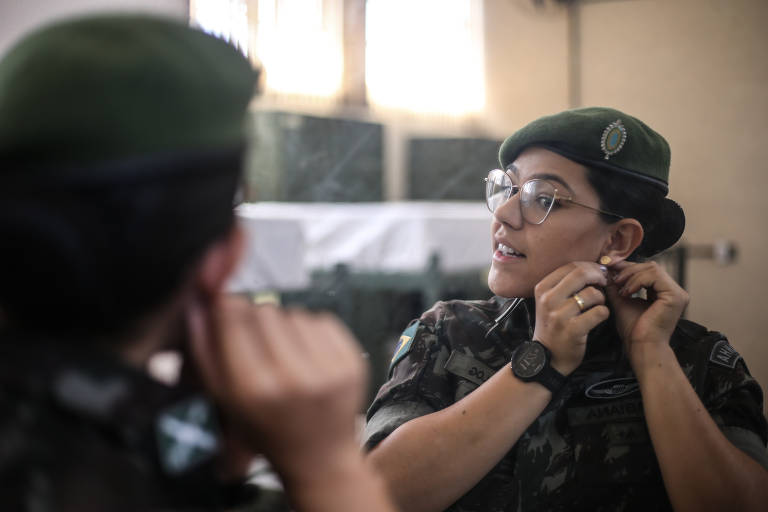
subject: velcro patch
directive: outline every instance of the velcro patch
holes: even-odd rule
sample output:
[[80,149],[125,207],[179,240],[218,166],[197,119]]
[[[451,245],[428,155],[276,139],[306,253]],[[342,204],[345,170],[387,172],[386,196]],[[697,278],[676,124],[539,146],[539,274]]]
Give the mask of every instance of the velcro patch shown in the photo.
[[731,369],[734,369],[738,361],[741,357],[730,345],[726,339],[722,339],[715,344],[710,355],[709,360],[714,363]]
[[450,355],[444,366],[445,370],[453,374],[463,378],[475,384],[479,385],[486,381],[493,374],[493,370],[486,365],[465,354],[454,350]]
[[391,372],[392,368],[404,357],[409,353],[417,330],[419,325],[419,321],[416,321],[405,330],[401,335],[396,349],[390,363],[389,371]]

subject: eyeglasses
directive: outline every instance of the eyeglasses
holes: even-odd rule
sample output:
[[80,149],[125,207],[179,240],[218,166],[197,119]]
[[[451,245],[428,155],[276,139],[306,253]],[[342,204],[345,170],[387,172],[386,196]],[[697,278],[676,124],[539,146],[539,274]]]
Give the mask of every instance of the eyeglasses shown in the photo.
[[522,186],[514,184],[508,173],[500,169],[494,169],[489,172],[488,176],[485,180],[486,184],[486,201],[488,209],[493,213],[499,207],[520,191],[519,202],[522,218],[532,224],[540,224],[544,222],[552,209],[564,202],[566,202],[621,219],[622,216],[574,201],[571,197],[559,195],[559,191],[551,182],[540,179],[532,179],[525,182]]

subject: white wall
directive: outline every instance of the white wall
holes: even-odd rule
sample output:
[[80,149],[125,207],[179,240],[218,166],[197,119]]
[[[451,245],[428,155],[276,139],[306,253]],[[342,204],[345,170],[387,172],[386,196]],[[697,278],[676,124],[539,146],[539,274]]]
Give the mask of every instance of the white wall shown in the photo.
[[144,11],[186,20],[188,16],[188,0],[0,0],[0,55],[4,54],[17,39],[31,29],[54,20],[84,13],[104,11]]
[[563,8],[534,9],[530,0],[486,0],[484,7],[485,26],[486,80],[486,107],[483,123],[496,137],[503,138],[533,119],[568,108],[568,42],[567,19]]
[[672,152],[669,194],[682,205],[688,218],[684,239],[694,244],[707,244],[717,239],[731,239],[741,252],[735,265],[719,266],[708,260],[692,260],[688,274],[688,289],[691,294],[688,318],[725,333],[745,358],[753,374],[768,392],[768,352],[764,324],[768,278],[768,203],[765,192],[768,188],[768,88],[768,2],[762,0],[645,0],[591,4],[583,7],[583,103],[616,105],[645,119],[669,140]]

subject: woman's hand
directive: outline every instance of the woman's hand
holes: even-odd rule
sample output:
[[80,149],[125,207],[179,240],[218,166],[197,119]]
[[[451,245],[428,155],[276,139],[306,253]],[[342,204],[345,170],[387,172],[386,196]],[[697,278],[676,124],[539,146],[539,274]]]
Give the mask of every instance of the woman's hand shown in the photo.
[[[569,375],[581,362],[585,354],[587,335],[592,329],[609,317],[609,311],[605,305],[605,296],[599,288],[608,285],[607,277],[603,267],[595,263],[587,262],[573,262],[560,267],[541,280],[535,287],[536,319],[534,338],[549,348],[552,353],[552,366],[563,375]],[[578,294],[581,304],[573,295]]]
[[[616,317],[616,325],[633,366],[640,365],[644,350],[667,347],[672,333],[689,299],[687,292],[681,288],[663,268],[655,262],[633,263],[624,261],[611,266],[613,277],[606,291]],[[631,296],[643,289],[646,291],[646,299]]]
[[353,459],[360,458],[355,437],[355,420],[364,396],[366,369],[359,347],[347,329],[331,315],[285,310],[272,306],[256,306],[241,298],[220,296],[210,306],[194,305],[188,312],[191,352],[206,387],[226,414],[227,422],[249,448],[263,452],[282,476],[294,484],[307,486],[325,475],[332,476],[333,470]]

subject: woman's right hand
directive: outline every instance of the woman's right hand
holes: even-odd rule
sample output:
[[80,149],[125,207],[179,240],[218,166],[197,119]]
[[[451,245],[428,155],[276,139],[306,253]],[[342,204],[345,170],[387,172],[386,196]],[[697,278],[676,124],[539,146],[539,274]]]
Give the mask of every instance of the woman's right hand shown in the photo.
[[355,433],[356,416],[363,402],[367,369],[356,341],[340,321],[329,315],[282,309],[269,305],[256,306],[241,297],[215,296],[214,303],[207,307],[197,303],[189,307],[188,318],[192,355],[207,388],[227,415],[230,423],[252,450],[262,451],[285,479],[305,481],[331,475],[334,462],[346,463],[350,454],[359,457]]
[[[542,279],[535,287],[536,319],[534,338],[546,346],[552,353],[551,366],[564,375],[569,375],[581,362],[585,354],[587,335],[595,327],[609,317],[609,310],[605,303],[605,295],[599,288],[608,285],[606,268],[591,262],[571,262],[557,269]],[[574,297],[575,293],[583,302],[583,308]]]

